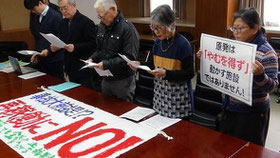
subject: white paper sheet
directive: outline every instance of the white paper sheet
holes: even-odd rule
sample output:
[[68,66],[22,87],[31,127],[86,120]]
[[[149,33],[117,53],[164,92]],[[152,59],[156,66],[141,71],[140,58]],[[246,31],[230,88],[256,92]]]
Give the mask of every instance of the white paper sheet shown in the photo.
[[43,73],[39,71],[35,71],[37,72],[27,73],[29,74],[19,75],[18,77],[27,80],[25,79],[29,79],[41,76],[46,75],[46,73]]
[[137,107],[121,115],[120,117],[127,118],[135,121],[139,121],[146,117],[150,116],[152,114],[156,112],[153,109],[141,107]]
[[97,65],[97,63],[90,62],[85,60],[79,59],[85,63],[87,64],[80,69],[81,70],[85,68],[91,68]]
[[90,63],[84,66],[79,70],[81,70],[85,68],[91,68],[97,65],[96,63]]
[[117,54],[128,63],[137,68],[140,69],[147,71],[148,71],[152,70],[147,66],[143,65],[138,65],[134,64],[130,59],[128,59],[125,55]]
[[139,65],[137,68],[148,71],[152,71],[151,70],[148,66],[143,65]]
[[113,76],[113,75],[110,70],[104,70],[94,67],[94,68],[99,75],[102,76]]
[[54,35],[50,33],[50,34],[39,33],[44,37],[44,38],[50,42],[50,43],[59,48],[64,48],[64,47],[66,44],[57,37]]
[[[98,157],[115,158],[136,147],[156,136],[158,132],[150,128],[142,126],[129,120],[119,118],[119,117],[90,105],[83,103],[56,92],[49,90],[48,90],[19,98],[1,104],[0,125],[0,139],[17,152],[23,157],[30,158],[37,158],[42,157],[42,153],[48,153],[47,157],[74,157],[85,158]],[[62,136],[65,140],[53,148],[47,148],[45,144],[60,141]],[[61,153],[64,147],[72,143],[74,144],[66,151],[70,151],[62,156]],[[43,138],[46,133],[53,133]],[[22,109],[20,115],[17,109]],[[35,117],[28,117],[28,121],[25,116],[31,116],[31,115]],[[14,118],[18,119],[15,121],[9,121]],[[55,131],[62,131],[56,135]],[[6,115],[8,111],[12,115]],[[70,130],[64,129],[69,126]],[[89,150],[96,147],[96,150]],[[83,140],[78,142],[81,137]],[[40,139],[32,139],[36,137]],[[39,114],[35,116],[34,114]]]
[[113,75],[110,70],[103,70],[96,67],[93,67],[97,65],[97,63],[90,62],[85,60],[79,59],[82,61],[86,63],[87,64],[80,69],[81,70],[85,68],[94,68],[99,75],[102,76],[113,76]]
[[162,116],[158,114],[159,115],[156,115],[146,120],[139,123],[140,124],[144,126],[152,127],[152,128],[157,130],[160,131],[180,121],[182,119],[173,119],[166,117]]
[[21,50],[16,52],[20,53],[18,54],[27,55],[34,55],[35,54],[36,55],[41,54],[39,52],[30,50]]

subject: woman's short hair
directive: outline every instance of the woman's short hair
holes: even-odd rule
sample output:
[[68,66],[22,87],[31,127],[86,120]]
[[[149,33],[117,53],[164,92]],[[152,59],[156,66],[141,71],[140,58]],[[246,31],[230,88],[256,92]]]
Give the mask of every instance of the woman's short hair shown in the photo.
[[171,9],[169,5],[161,5],[154,9],[151,13],[151,23],[155,23],[156,22],[161,24],[167,27],[169,27],[174,23],[176,19],[174,11]]
[[234,21],[238,18],[241,18],[251,29],[255,27],[255,25],[259,26],[260,28],[261,24],[261,21],[259,15],[256,10],[255,8],[244,8],[246,9],[242,9],[235,13],[234,13],[233,17],[233,21]]
[[97,7],[103,6],[106,12],[107,11],[112,7],[115,7],[117,10],[117,6],[114,0],[97,0],[94,5],[94,8],[99,8]]

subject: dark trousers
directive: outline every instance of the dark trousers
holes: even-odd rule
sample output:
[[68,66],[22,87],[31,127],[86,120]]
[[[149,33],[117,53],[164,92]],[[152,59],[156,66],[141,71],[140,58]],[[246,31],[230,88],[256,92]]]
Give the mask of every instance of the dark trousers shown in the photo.
[[92,75],[90,79],[91,84],[91,88],[96,91],[101,92],[101,83],[103,78],[99,76],[95,75]]
[[92,89],[91,83],[91,79],[90,76],[85,77],[81,77],[74,75],[70,73],[69,75],[68,73],[68,75],[70,81],[75,83],[79,83],[84,87]]
[[64,80],[63,67],[63,61],[56,61],[58,62],[48,63],[39,63],[38,70],[39,68],[39,71],[47,73],[49,75],[59,78]]
[[221,131],[225,133],[242,139],[259,145],[264,146],[267,137],[269,122],[270,114],[270,110],[269,108],[266,112],[260,113],[244,113],[246,114],[225,111],[220,125],[221,127]]
[[102,93],[106,95],[113,96],[114,96],[120,99],[127,101],[132,101],[134,96],[136,86],[135,75],[131,75],[133,76],[119,80],[113,81],[108,81],[105,79],[102,80],[101,89],[102,89]]

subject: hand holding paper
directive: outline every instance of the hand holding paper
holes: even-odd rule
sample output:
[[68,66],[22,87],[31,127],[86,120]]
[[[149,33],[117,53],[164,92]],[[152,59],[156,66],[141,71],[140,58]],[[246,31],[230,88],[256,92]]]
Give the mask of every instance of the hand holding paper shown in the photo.
[[96,67],[96,66],[99,64],[88,61],[80,59],[82,61],[86,63],[86,65],[79,70],[81,70],[85,68],[94,68],[99,75],[102,76],[113,76],[113,74],[109,71],[111,70],[103,70]]
[[87,64],[80,69],[80,70],[86,68],[92,68],[98,64],[96,63],[90,62],[85,60],[79,59],[85,63]]
[[134,62],[129,59],[124,55],[118,54],[118,55],[128,63],[134,67],[140,69],[148,71],[152,70],[148,67],[149,66],[135,64]]
[[64,48],[64,47],[66,44],[57,37],[54,35],[50,33],[50,34],[39,33],[44,37],[44,38],[50,42],[50,43],[59,48]]

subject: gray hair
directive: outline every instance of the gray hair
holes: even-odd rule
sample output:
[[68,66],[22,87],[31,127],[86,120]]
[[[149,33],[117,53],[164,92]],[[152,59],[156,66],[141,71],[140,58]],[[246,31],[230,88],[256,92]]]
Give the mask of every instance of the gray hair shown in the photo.
[[176,19],[174,11],[171,9],[169,5],[161,5],[154,9],[151,13],[151,21],[152,25],[154,23],[159,23],[169,28],[170,28],[172,24],[175,24],[175,21]]
[[[70,5],[75,4],[76,4],[76,0],[68,0],[68,1]],[[62,0],[57,0],[58,5]]]
[[115,7],[117,10],[117,6],[114,0],[97,0],[94,5],[95,10],[96,9],[101,6],[103,6],[106,11],[108,11],[111,7]]

